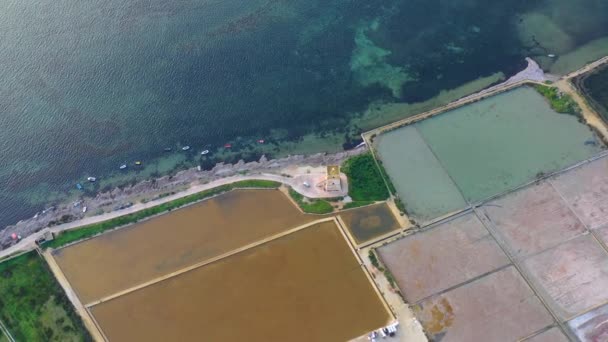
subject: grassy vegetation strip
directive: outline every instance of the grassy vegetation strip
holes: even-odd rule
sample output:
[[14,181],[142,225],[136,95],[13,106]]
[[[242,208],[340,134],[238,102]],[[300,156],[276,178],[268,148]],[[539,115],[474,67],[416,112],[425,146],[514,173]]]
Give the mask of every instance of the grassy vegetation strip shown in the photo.
[[292,198],[304,212],[308,213],[317,214],[327,214],[333,212],[333,207],[328,201],[319,199],[309,199],[300,194],[291,188],[290,187],[289,193]]
[[400,289],[397,286],[396,281],[392,273],[386,268],[381,265],[376,254],[373,250],[370,250],[368,254],[371,264],[381,272],[383,273],[389,284],[393,289],[398,290]]
[[378,259],[376,255],[373,250],[370,249],[368,253],[368,256],[372,265],[378,269],[378,270],[383,271],[384,269],[380,264]]
[[538,85],[534,85],[535,89],[548,100],[552,109],[559,113],[570,114],[574,115],[579,116],[581,112],[579,105],[574,101],[570,95],[566,94],[562,94],[557,88],[548,86]]
[[354,201],[352,202],[346,203],[343,208],[344,209],[350,209],[365,206],[370,205],[376,203],[373,201]]
[[278,188],[281,184],[273,181],[259,180],[248,180],[220,186],[187,196],[165,203],[133,213],[90,225],[80,228],[63,232],[52,241],[45,243],[43,247],[57,248],[65,245],[74,242],[97,235],[105,231],[129,224],[135,223],[145,218],[176,209],[188,204],[196,202],[212,196],[218,195],[234,189],[245,188]]
[[379,201],[386,200],[389,196],[389,192],[386,184],[383,178],[382,172],[378,167],[371,153],[367,153],[352,157],[344,163],[342,170],[347,176],[349,180],[349,194],[354,201]]
[[33,251],[0,263],[0,318],[10,332],[17,341],[88,341],[92,340],[79,317],[73,309],[70,302],[46,265],[47,264]]

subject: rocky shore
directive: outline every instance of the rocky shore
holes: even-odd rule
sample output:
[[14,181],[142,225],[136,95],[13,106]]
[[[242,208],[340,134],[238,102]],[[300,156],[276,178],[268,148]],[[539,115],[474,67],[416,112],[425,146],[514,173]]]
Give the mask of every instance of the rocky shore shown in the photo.
[[259,161],[246,163],[242,160],[234,164],[218,163],[213,169],[206,171],[195,168],[181,171],[174,175],[139,182],[131,186],[117,187],[110,191],[98,193],[95,197],[84,197],[75,202],[61,203],[48,208],[29,219],[23,220],[0,231],[0,250],[4,250],[17,242],[11,237],[14,233],[23,239],[45,228],[79,220],[84,218],[111,212],[123,210],[137,203],[144,203],[172,195],[177,195],[196,185],[204,184],[228,177],[243,175],[252,176],[266,174],[291,177],[298,168],[307,167],[316,167],[331,164],[340,164],[350,157],[367,151],[367,147],[360,147],[352,150],[329,154],[321,153],[310,155],[295,155],[277,159],[268,160],[264,155]]

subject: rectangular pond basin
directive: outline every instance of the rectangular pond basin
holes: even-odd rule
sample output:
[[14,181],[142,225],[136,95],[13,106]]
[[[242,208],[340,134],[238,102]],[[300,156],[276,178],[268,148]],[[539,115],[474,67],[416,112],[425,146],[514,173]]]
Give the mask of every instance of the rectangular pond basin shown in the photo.
[[387,324],[391,318],[343,235],[333,221],[326,221],[227,257],[212,263],[92,307],[91,311],[110,341],[186,341],[194,339],[213,341],[346,341]]
[[588,158],[602,150],[602,145],[589,127],[579,122],[576,116],[554,112],[544,97],[531,87],[521,87],[510,91],[452,111],[417,124],[421,134],[468,201],[475,202],[514,188],[534,179],[538,174],[556,171]]
[[236,190],[173,212],[54,251],[54,256],[65,275],[84,304],[129,288],[255,242],[317,219],[317,216],[302,214],[279,190]]
[[560,195],[549,182],[545,181],[524,188],[492,201],[481,207],[496,237],[515,258],[520,258],[541,252],[585,233],[585,227],[562,199]]
[[406,300],[410,303],[415,303],[427,297],[463,283],[504,266],[510,263],[508,259],[483,225],[474,214],[470,213],[440,224],[431,229],[411,235],[385,245],[378,249],[380,258],[393,275]]
[[435,341],[517,341],[553,324],[553,320],[551,316],[515,268],[512,266],[482,277],[425,300],[414,308],[416,315],[425,329],[426,333]]
[[415,125],[411,125],[380,135],[376,140],[376,148],[383,165],[403,202],[409,215],[419,221],[425,222],[437,217],[465,207],[466,203],[460,192],[446,171],[441,165],[419,133]]
[[574,317],[608,301],[608,254],[592,235],[588,234],[575,238],[543,252],[527,258],[522,264],[522,270],[528,274],[530,280],[539,290],[539,295],[543,297],[548,305],[560,319],[566,320]]
[[413,217],[421,221],[440,216],[465,205],[466,201],[473,203],[512,189],[534,179],[539,175],[556,171],[588,158],[602,150],[603,145],[589,127],[579,122],[575,116],[557,113],[551,109],[546,99],[531,87],[524,86],[384,134],[376,139],[376,149],[400,196]]
[[349,231],[358,245],[359,244],[369,241],[396,230],[400,228],[399,224],[387,204],[382,203],[365,207],[344,211],[339,214],[346,225]]

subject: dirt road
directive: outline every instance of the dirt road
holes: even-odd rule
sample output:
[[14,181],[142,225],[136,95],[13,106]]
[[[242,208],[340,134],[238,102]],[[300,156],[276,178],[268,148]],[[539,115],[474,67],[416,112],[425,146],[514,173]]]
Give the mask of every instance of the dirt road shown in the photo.
[[570,95],[579,105],[581,109],[581,113],[588,124],[597,130],[603,137],[605,141],[608,141],[608,129],[604,122],[598,114],[590,107],[585,99],[579,93],[568,79],[562,79],[554,84],[559,90],[566,94]]
[[364,140],[369,143],[372,136],[380,134],[408,124],[432,117],[445,112],[480,100],[509,90],[525,84],[534,83],[542,84],[546,79],[544,73],[538,64],[530,58],[526,58],[528,64],[526,68],[510,78],[506,81],[468,96],[461,98],[446,105],[400,120],[394,122],[361,134]]

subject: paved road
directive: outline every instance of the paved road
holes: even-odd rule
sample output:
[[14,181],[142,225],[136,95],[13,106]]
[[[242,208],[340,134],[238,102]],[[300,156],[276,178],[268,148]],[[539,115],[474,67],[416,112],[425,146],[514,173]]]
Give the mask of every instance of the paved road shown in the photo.
[[[18,243],[4,250],[0,251],[0,258],[22,251],[35,249],[35,241],[47,232],[58,233],[67,230],[104,221],[129,214],[165,203],[206,190],[220,186],[247,180],[265,180],[278,182],[294,188],[298,192],[307,197],[312,198],[336,197],[336,194],[323,194],[320,190],[305,187],[296,177],[291,178],[272,174],[261,174],[257,175],[242,175],[223,178],[204,184],[195,185],[184,191],[159,199],[145,203],[138,203],[128,208],[85,218],[50,228],[46,228],[25,238]],[[347,184],[343,185],[347,190]]]
[[290,178],[269,174],[263,174],[261,175],[246,175],[223,178],[206,184],[196,185],[184,191],[156,200],[145,203],[139,203],[125,209],[102,214],[101,215],[86,217],[82,219],[50,228],[46,228],[25,238],[18,243],[6,249],[0,251],[0,258],[22,251],[35,249],[35,241],[47,232],[58,233],[62,231],[71,229],[104,221],[136,212],[141,210],[159,205],[189,195],[220,186],[225,185],[244,180],[267,180],[279,182],[293,187],[294,181]]

